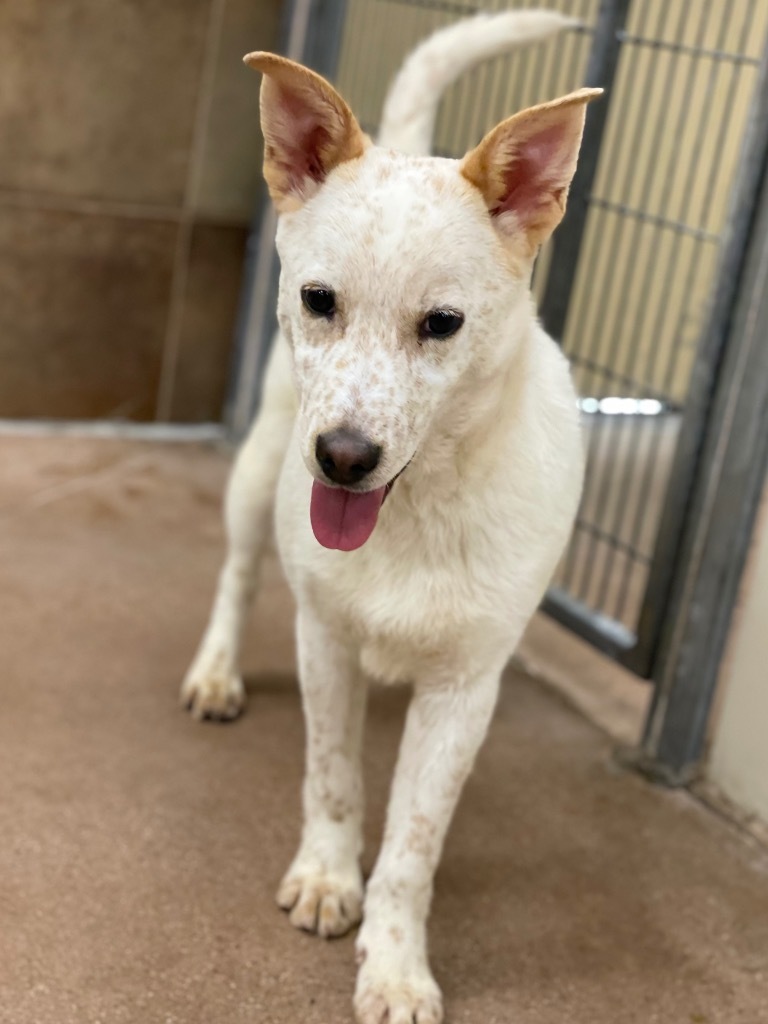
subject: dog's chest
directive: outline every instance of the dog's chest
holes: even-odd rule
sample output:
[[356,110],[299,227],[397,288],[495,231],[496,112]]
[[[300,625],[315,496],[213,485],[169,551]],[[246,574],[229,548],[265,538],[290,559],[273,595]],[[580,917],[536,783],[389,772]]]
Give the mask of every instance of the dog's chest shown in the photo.
[[301,590],[330,622],[344,634],[355,638],[360,646],[362,665],[370,675],[388,682],[402,681],[421,675],[438,673],[465,661],[468,651],[474,650],[493,617],[493,609],[499,605],[489,597],[496,588],[494,580],[488,576],[484,585],[446,553],[443,566],[425,557],[424,549],[406,542],[393,547],[376,544],[362,557],[340,555],[309,560],[302,573]]
[[324,550],[316,543],[309,526],[309,493],[304,466],[285,466],[277,508],[278,541],[284,566],[300,607],[304,600],[337,631],[359,643],[364,670],[381,680],[397,681],[456,667],[460,663],[477,658],[477,650],[492,640],[495,647],[507,628],[510,604],[521,598],[508,567],[515,561],[511,551],[500,554],[499,549],[472,539],[472,527],[458,528],[456,514],[436,522],[428,517],[409,516],[393,495],[383,510],[372,538],[360,549],[349,553]]

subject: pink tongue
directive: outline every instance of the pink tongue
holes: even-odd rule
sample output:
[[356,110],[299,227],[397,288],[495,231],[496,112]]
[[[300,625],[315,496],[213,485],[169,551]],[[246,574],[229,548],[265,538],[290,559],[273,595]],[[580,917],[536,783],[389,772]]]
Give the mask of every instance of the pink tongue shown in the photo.
[[386,486],[364,493],[355,493],[339,488],[330,488],[315,480],[313,485],[310,509],[310,518],[313,531],[318,542],[326,548],[350,551],[361,547],[369,538],[376,524],[378,514],[386,492]]

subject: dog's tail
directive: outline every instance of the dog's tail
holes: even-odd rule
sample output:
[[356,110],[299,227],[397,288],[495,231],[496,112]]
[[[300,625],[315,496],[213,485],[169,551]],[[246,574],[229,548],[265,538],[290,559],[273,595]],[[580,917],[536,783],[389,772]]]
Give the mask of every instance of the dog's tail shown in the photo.
[[492,14],[483,14],[461,20],[431,35],[409,55],[391,84],[386,98],[378,138],[378,145],[417,155],[427,155],[430,151],[435,121],[440,100],[446,89],[463,73],[482,60],[500,55],[519,46],[543,39],[567,28],[578,26],[580,22],[551,10],[531,9]]

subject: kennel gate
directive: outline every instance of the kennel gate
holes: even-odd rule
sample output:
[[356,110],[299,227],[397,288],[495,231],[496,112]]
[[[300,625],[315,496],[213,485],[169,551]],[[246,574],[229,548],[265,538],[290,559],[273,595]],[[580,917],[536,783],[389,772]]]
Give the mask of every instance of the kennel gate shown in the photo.
[[[446,94],[436,128],[435,152],[458,157],[505,115],[586,84],[606,87],[604,99],[589,107],[583,147],[565,219],[537,262],[533,284],[543,322],[570,358],[581,399],[588,445],[587,481],[572,540],[543,605],[548,614],[655,685],[654,700],[640,754],[650,770],[672,782],[687,779],[701,754],[709,705],[765,468],[768,431],[768,363],[758,339],[768,337],[762,254],[768,240],[765,187],[768,146],[768,5],[762,0],[736,0],[728,4],[679,0],[568,0],[474,5],[446,0],[294,0],[285,7],[283,51],[334,80],[368,131],[375,134],[386,84],[416,40],[477,10],[550,6],[582,22],[556,39],[489,62],[465,76]],[[274,327],[278,267],[274,247],[275,214],[264,201],[247,268],[237,371],[228,408],[230,426],[241,434],[252,416]]]

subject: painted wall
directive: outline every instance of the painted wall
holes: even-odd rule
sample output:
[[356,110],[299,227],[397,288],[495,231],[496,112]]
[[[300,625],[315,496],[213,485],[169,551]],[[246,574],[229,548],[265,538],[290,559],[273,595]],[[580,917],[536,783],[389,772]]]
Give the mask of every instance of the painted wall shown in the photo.
[[709,776],[731,800],[747,812],[755,814],[768,824],[768,488],[766,488],[746,572],[743,579],[740,598],[721,674],[718,712],[714,720]]
[[240,62],[244,51],[275,46],[281,0],[63,0],[52,3],[6,0],[0,3],[0,265],[0,417],[93,418],[193,421],[219,419],[227,383],[246,238],[260,183],[259,79]]

